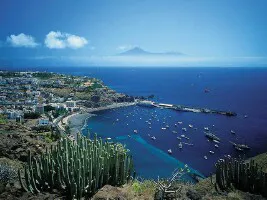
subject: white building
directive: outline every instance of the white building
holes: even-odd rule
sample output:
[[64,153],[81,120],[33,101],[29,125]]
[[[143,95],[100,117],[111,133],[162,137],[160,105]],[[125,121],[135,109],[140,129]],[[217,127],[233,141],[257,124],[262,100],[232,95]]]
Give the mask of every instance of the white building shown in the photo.
[[76,102],[74,101],[66,101],[66,107],[70,107],[71,108],[76,107]]
[[38,120],[38,125],[44,126],[45,125],[49,125],[49,119],[47,118],[42,118]]

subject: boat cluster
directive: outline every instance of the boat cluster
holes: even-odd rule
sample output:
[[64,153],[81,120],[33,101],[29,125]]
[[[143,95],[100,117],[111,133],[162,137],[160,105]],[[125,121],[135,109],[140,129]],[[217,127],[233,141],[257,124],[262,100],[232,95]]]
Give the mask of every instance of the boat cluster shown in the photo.
[[[187,132],[193,130],[199,130],[192,124],[184,125],[183,121],[178,121],[173,124],[173,126],[170,126],[167,122],[167,118],[166,116],[162,118],[160,116],[160,114],[157,114],[157,110],[154,110],[150,116],[150,118],[144,122],[148,125],[148,129],[152,129],[152,127],[155,122],[159,122],[162,123],[161,127],[160,125],[160,129],[162,132],[169,131],[173,132],[171,133],[177,134],[178,144],[177,143],[177,148],[181,150],[185,145],[190,146],[194,146],[194,144],[189,142],[190,138],[188,136]],[[221,139],[212,131],[214,126],[216,125],[212,125],[212,127],[203,127],[203,129],[205,136],[209,139],[207,140],[214,143],[214,147],[215,149],[209,150],[207,154],[203,156],[205,160],[209,159],[207,155],[212,155],[215,154],[215,150],[219,148],[220,146]],[[239,151],[244,151],[250,149],[248,145],[231,142],[236,150]],[[130,116],[139,116],[140,113],[138,113],[134,111],[135,112],[129,113],[126,116],[127,119]],[[147,134],[149,138],[151,138],[152,141],[156,141],[156,136],[151,134]],[[139,134],[139,130],[135,129],[133,131],[134,134]],[[171,148],[166,151],[170,154],[174,153],[173,152]],[[231,134],[235,134],[237,133],[233,130],[229,130]],[[139,119],[144,121],[145,120],[141,118],[143,117],[138,117]],[[116,122],[120,121],[116,118]],[[178,128],[180,128],[181,132],[177,129]],[[169,119],[172,116],[168,116]],[[160,122],[160,118],[162,121],[163,122]],[[131,137],[130,135],[127,136]],[[174,130],[172,129],[175,128]]]

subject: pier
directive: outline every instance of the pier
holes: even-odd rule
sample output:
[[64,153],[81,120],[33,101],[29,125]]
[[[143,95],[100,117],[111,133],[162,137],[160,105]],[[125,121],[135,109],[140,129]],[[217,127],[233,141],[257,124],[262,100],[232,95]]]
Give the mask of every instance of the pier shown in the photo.
[[203,113],[208,114],[218,114],[227,116],[229,117],[236,116],[238,115],[234,112],[230,111],[224,111],[211,109],[205,108],[192,107],[188,106],[171,104],[160,103],[156,103],[152,101],[141,101],[137,103],[137,105],[149,107],[155,107],[167,109],[171,109],[176,111],[185,112]]

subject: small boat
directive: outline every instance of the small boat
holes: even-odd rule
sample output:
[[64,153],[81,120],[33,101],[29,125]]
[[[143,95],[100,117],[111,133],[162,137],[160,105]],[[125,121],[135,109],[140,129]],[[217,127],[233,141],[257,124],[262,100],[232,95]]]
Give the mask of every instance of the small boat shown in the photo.
[[181,137],[177,137],[178,141],[179,140],[183,139]]
[[230,132],[233,134],[235,134],[235,131],[231,130]]
[[213,145],[217,148],[219,148],[219,146],[217,144]]
[[209,151],[210,154],[214,154],[214,151]]
[[178,124],[182,124],[184,122],[178,122]]
[[128,135],[128,137],[131,137],[131,135]]
[[151,129],[151,127],[148,128]]
[[189,127],[192,128],[193,128],[193,125],[189,124]]
[[206,88],[204,91],[205,93],[209,93],[210,91],[210,90]]
[[119,121],[119,119],[116,119],[116,121]]
[[203,156],[205,157],[203,158],[207,160],[208,159],[207,156]]
[[217,140],[214,140],[212,141],[218,144],[221,142]]
[[181,142],[178,144],[178,145],[181,150],[183,146]]
[[164,127],[160,128],[163,130],[166,130],[166,128]]
[[184,135],[182,135],[180,136],[188,140],[191,138],[189,138]]
[[166,125],[166,128],[169,128],[169,125]]
[[156,140],[156,137],[154,136],[151,137],[152,140]]
[[209,128],[208,127],[204,127],[204,130],[209,131]]
[[173,133],[177,133],[177,131],[172,131]]
[[186,128],[182,128],[182,129],[185,133],[187,130]]
[[244,118],[247,118],[248,116],[249,115],[244,115]]
[[233,147],[238,151],[244,151],[244,149],[242,149],[237,146]]
[[111,138],[109,137],[107,138],[105,139],[107,140],[111,140]]
[[183,144],[190,146],[193,146],[195,144],[189,143],[184,142]]
[[237,144],[233,142],[230,141],[230,143],[232,143],[234,147],[237,147],[244,150],[249,150],[250,148],[248,145],[244,144]]
[[216,136],[216,135],[209,132],[205,132],[207,138],[212,139],[214,142],[214,140],[219,141],[220,141],[220,138]]
[[177,124],[174,124],[175,127],[177,127]]
[[136,130],[132,131],[137,134],[139,132]]
[[169,154],[172,154],[172,150],[170,148],[168,151]]

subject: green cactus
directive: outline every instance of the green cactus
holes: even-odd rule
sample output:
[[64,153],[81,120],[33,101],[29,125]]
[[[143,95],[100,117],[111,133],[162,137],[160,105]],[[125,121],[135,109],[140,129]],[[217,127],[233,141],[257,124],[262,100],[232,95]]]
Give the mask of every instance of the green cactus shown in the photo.
[[258,194],[260,194],[266,197],[267,197],[267,174],[262,171],[262,169],[259,169],[258,165],[252,160],[248,162],[246,164],[244,160],[229,159],[225,159],[223,160],[219,160],[216,164],[216,186],[217,186],[223,191],[230,189],[233,187],[243,191]]
[[24,174],[19,170],[19,177],[22,188],[27,191],[33,193],[37,193],[41,191],[53,190],[54,188],[65,192],[70,199],[79,199],[92,196],[96,191],[106,184],[121,185],[129,181],[133,171],[132,157],[127,153],[128,151],[121,145],[104,142],[95,135],[94,140],[91,140],[77,133],[77,141],[72,141],[64,136],[57,144],[58,145],[52,147],[39,157],[37,158],[32,158],[30,151],[29,154],[28,164],[24,168]]

